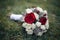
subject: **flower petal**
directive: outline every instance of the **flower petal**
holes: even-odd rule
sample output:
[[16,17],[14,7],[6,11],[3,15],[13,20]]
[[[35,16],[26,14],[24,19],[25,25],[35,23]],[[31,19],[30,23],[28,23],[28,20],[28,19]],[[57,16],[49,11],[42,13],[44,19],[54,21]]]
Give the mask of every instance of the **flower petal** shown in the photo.
[[36,20],[39,20],[39,15],[36,13],[34,13],[34,14],[36,18]]
[[43,9],[39,7],[36,7],[36,11],[37,10],[41,12],[43,12]]
[[41,26],[41,23],[40,22],[36,22],[36,26],[39,27]]
[[32,26],[32,30],[33,30],[37,27],[36,26],[34,23],[30,26]]
[[27,34],[33,34],[33,30],[29,30],[28,32],[27,30]]
[[41,27],[39,27],[43,30],[47,30],[46,29],[45,25],[41,25]]
[[32,24],[35,20],[36,19],[34,13],[29,13],[31,14],[26,14],[25,19],[24,17],[25,22],[30,23],[28,24]]
[[42,25],[45,25],[47,20],[47,18],[45,17],[41,17],[39,21],[39,23],[40,21]]
[[42,36],[43,32],[40,32],[36,35],[41,36]]
[[26,13],[28,13],[28,14],[32,12],[32,10],[28,8],[27,10],[26,8]]

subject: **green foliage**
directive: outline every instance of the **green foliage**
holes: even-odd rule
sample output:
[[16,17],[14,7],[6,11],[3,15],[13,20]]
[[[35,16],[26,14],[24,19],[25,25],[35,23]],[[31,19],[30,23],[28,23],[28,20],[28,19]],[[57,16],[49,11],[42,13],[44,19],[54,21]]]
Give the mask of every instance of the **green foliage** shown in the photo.
[[[60,37],[59,39],[60,35],[60,0],[0,0],[0,40],[60,40]],[[47,10],[48,11],[49,21],[50,27],[47,33],[46,33],[40,37],[38,37],[35,35],[27,35],[23,28],[22,29],[21,25],[19,25],[15,22],[11,20],[7,17],[7,14],[9,14],[9,12],[13,12],[14,13],[19,14],[24,11],[27,7],[31,7],[32,6],[38,6],[42,7],[42,8]],[[21,24],[21,23],[20,22],[20,24]]]

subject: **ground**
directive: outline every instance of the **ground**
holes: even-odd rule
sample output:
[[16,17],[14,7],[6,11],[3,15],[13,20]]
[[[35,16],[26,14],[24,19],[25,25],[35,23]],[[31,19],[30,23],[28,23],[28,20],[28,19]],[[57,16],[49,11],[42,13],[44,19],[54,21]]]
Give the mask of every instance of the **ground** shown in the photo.
[[[0,0],[0,40],[60,40],[60,0]],[[15,22],[11,20],[7,17],[7,14],[9,14],[9,12],[13,12],[17,14],[21,14],[21,12],[23,12],[27,7],[31,7],[32,6],[40,6],[42,8],[47,10],[48,11],[49,25],[49,30],[46,32],[48,33],[46,33],[40,37],[38,37],[34,35],[28,35],[26,34],[21,26],[22,25],[19,25]],[[21,24],[21,23],[20,22],[20,24]]]

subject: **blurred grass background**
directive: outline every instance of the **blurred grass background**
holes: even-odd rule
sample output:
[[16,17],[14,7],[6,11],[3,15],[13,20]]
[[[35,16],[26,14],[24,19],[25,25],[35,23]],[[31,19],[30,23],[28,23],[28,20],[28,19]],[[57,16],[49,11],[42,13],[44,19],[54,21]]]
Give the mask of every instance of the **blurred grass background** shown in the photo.
[[[60,0],[0,0],[0,40],[60,40]],[[19,14],[24,11],[27,7],[31,7],[32,6],[38,6],[42,7],[42,8],[47,10],[48,11],[49,23],[50,27],[47,33],[46,33],[40,37],[38,37],[34,35],[28,35],[24,32],[23,28],[13,21],[12,22],[9,18],[8,19],[6,15],[10,12],[15,12],[13,13]]]

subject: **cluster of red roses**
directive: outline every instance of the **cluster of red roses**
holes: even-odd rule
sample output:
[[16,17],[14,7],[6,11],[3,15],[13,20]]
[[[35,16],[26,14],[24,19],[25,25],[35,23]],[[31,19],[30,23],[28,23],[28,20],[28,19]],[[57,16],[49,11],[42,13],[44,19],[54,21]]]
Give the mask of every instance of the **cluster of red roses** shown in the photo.
[[26,9],[26,13],[24,17],[24,23],[21,25],[26,29],[27,33],[27,34],[31,34],[35,33],[36,35],[40,35],[40,36],[45,32],[46,32],[49,27],[48,20],[47,11],[42,9],[43,8],[38,7],[34,7],[32,8],[28,8]]
[[[32,23],[36,22],[36,18],[34,14],[34,12],[32,12],[28,14],[27,13],[24,19],[26,23],[32,24]],[[42,25],[46,25],[45,24],[47,20],[47,18],[45,16],[48,14],[43,14],[43,16],[38,19],[39,21],[39,23],[40,21]],[[37,14],[39,15],[38,12]]]

